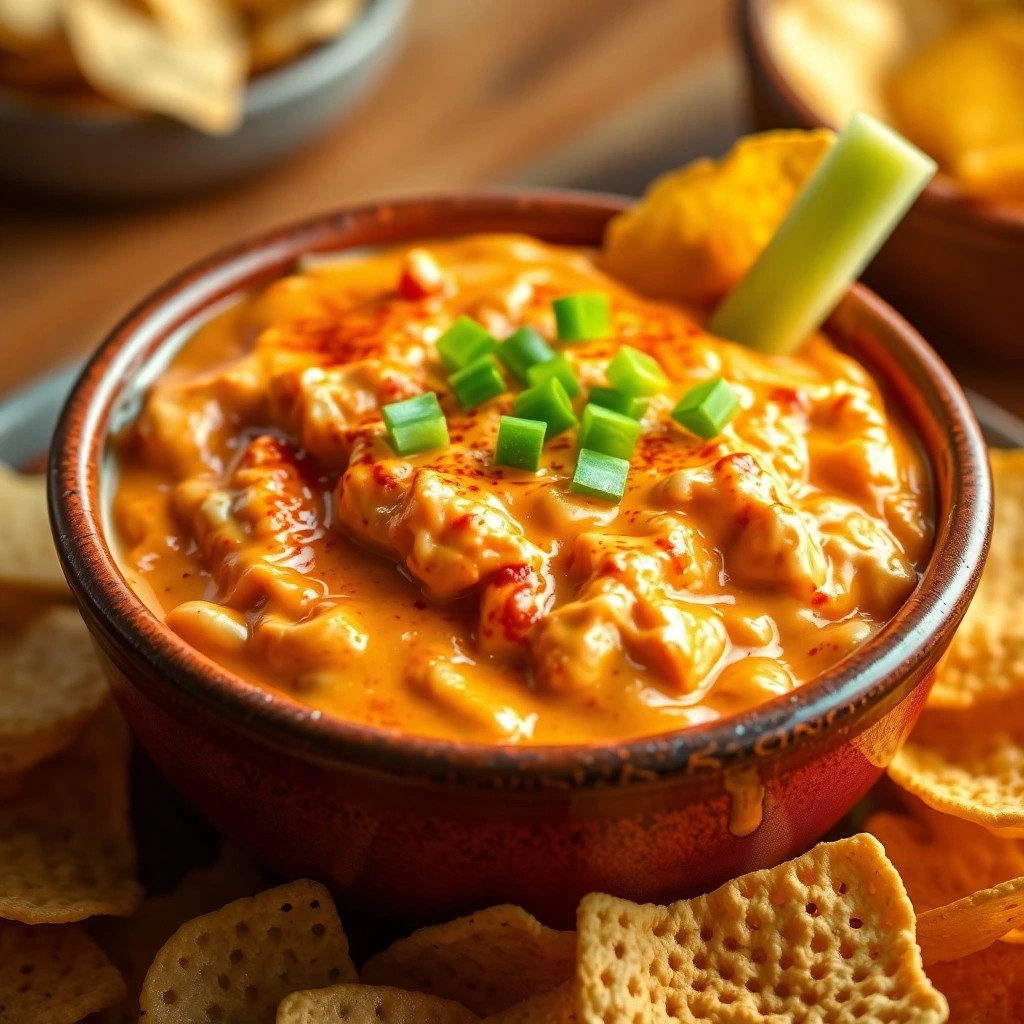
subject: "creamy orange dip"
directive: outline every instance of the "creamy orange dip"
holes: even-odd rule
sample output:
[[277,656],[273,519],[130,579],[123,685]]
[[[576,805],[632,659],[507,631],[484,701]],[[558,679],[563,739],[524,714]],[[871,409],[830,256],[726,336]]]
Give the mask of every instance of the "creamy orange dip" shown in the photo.
[[[920,457],[863,368],[818,336],[794,356],[766,356],[712,337],[684,310],[644,300],[603,274],[591,254],[512,236],[479,236],[332,262],[289,277],[239,302],[198,329],[149,392],[138,420],[118,438],[113,517],[123,572],[150,608],[190,645],[253,682],[345,719],[415,734],[485,742],[565,743],[656,734],[734,714],[806,683],[875,634],[912,592],[932,544],[930,484]],[[537,474],[492,464],[499,416],[510,413],[519,385],[466,415],[450,393],[434,342],[458,314],[472,316],[500,339],[527,323],[555,345],[551,301],[564,294],[598,289],[610,295],[612,338],[559,346],[583,384],[577,413],[620,345],[628,344],[658,359],[672,386],[650,402],[621,504],[578,496],[568,490],[576,459],[575,429],[547,441]],[[405,458],[395,455],[381,422],[380,406],[433,389],[448,419],[450,446]],[[672,421],[669,411],[689,387],[716,374],[726,378],[742,407],[717,437],[704,442]]]

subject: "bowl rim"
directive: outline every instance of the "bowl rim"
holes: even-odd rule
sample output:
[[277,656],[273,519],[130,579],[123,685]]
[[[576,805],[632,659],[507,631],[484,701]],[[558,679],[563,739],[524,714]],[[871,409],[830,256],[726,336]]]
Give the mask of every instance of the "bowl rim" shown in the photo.
[[[243,120],[229,138],[238,133],[250,118],[262,116],[318,90],[328,82],[349,73],[387,43],[400,27],[409,9],[410,0],[367,0],[365,7],[342,33],[321,43],[248,81],[245,86]],[[169,126],[205,135],[166,115],[111,103],[95,109],[75,107],[44,95],[40,96],[7,86],[0,86],[0,112],[60,124],[97,128],[120,128],[141,124]]]
[[[1018,207],[996,201],[983,201],[966,193],[953,177],[940,169],[915,202],[915,210],[937,217],[954,217],[966,227],[1009,235],[1018,238],[1024,233],[1024,205]],[[836,126],[825,122],[790,83],[773,56],[765,28],[766,8],[774,0],[741,0],[736,9],[740,22],[740,37],[748,59],[768,75],[774,87],[806,128],[829,128],[836,131]]]
[[[928,386],[926,413],[944,434],[941,458],[950,476],[947,515],[938,499],[935,545],[919,585],[895,617],[866,644],[816,680],[737,716],[656,736],[566,745],[499,746],[416,736],[336,718],[250,683],[194,650],[159,621],[125,581],[104,538],[99,478],[112,410],[145,359],[180,335],[179,326],[227,296],[280,276],[303,253],[340,251],[339,241],[362,225],[385,225],[392,235],[376,244],[425,239],[412,229],[428,210],[437,221],[470,225],[455,231],[433,231],[429,238],[487,230],[489,222],[561,217],[566,230],[551,228],[552,242],[584,229],[595,244],[608,219],[629,205],[627,198],[594,193],[503,189],[368,204],[290,224],[215,253],[182,272],[142,301],[107,337],[87,363],[64,406],[51,449],[48,473],[50,518],[59,558],[72,590],[103,649],[142,666],[163,696],[189,700],[258,742],[309,761],[407,776],[522,788],[537,785],[579,789],[625,780],[652,781],[662,776],[696,776],[748,764],[785,749],[790,754],[844,728],[873,708],[904,698],[899,687],[935,661],[934,647],[952,633],[977,585],[991,532],[991,492],[985,444],[963,393],[939,357],[904,319],[865,287],[855,284],[843,302],[870,324],[898,337],[906,365],[919,367]],[[926,454],[936,489],[936,459]],[[913,431],[926,448],[920,428]]]

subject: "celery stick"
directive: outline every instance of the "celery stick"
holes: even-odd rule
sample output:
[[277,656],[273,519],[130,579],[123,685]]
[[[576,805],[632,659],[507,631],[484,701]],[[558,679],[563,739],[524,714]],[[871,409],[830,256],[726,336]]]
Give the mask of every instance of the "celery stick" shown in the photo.
[[847,288],[870,261],[936,171],[936,163],[893,130],[861,111],[854,115],[797,198],[782,224],[747,274],[726,297],[712,318],[710,329],[715,334],[765,352],[786,353],[794,350],[827,318]]

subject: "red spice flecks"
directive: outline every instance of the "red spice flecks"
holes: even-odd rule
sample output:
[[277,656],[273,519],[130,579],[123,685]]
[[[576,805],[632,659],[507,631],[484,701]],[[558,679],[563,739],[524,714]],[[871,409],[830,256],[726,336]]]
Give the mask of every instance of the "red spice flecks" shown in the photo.
[[430,253],[421,249],[414,249],[407,254],[398,282],[398,293],[403,299],[414,301],[439,293],[445,286],[445,276],[440,266]]
[[413,603],[413,607],[421,611],[427,608],[427,603],[421,600],[417,600]]
[[460,531],[468,529],[472,525],[475,520],[475,515],[472,513],[464,513],[451,522],[451,529],[454,531]]
[[757,472],[757,466],[752,454],[744,452],[726,454],[713,465],[716,473],[726,473],[732,471],[738,474],[744,475]]
[[750,504],[746,504],[735,514],[735,522],[740,528],[748,526],[752,517],[752,507]]
[[809,410],[810,402],[806,392],[801,389],[784,386],[774,386],[769,390],[768,399],[793,410]]
[[392,473],[380,462],[373,462],[371,469],[372,477],[374,482],[380,489],[387,490],[395,488],[398,483],[397,477]]
[[533,569],[525,564],[514,564],[500,567],[487,578],[486,583],[499,588],[528,580],[534,577]]
[[811,597],[811,603],[812,607],[818,608],[823,606],[827,603],[829,599],[827,594],[817,589]]

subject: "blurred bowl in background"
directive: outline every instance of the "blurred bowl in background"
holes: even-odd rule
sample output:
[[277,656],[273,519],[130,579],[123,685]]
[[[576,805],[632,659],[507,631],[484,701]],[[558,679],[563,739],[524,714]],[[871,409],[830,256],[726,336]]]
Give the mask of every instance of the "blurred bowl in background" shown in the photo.
[[[969,198],[950,176],[940,173],[930,184],[864,275],[867,282],[921,330],[937,348],[961,354],[981,350],[1006,358],[1024,360],[1021,324],[1021,283],[1024,279],[1024,208]],[[758,129],[822,127],[825,123],[790,82],[773,56],[765,31],[766,12],[772,0],[739,0],[740,37],[747,66],[752,107]]]
[[409,0],[370,0],[359,18],[342,35],[251,81],[245,91],[245,118],[236,132],[223,136],[209,136],[168,118],[111,105],[93,109],[0,89],[0,177],[35,191],[47,191],[80,198],[115,200],[149,199],[198,190],[251,173],[281,159],[317,135],[355,103],[383,69],[395,49]]

